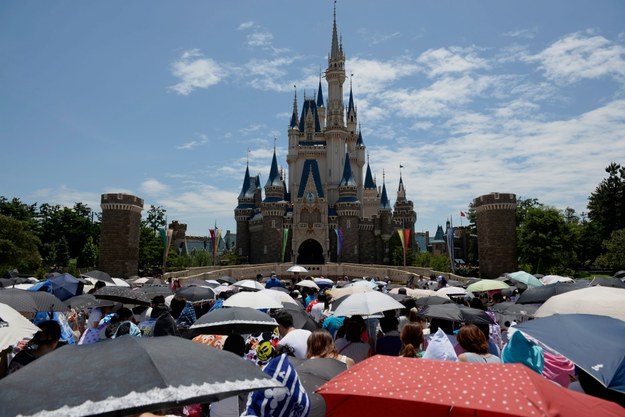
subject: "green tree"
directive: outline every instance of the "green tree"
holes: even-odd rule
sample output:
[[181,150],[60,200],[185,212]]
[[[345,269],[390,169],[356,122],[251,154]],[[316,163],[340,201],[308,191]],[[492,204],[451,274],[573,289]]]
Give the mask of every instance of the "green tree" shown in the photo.
[[33,226],[36,215],[36,204],[28,205],[21,202],[18,198],[14,198],[10,201],[3,196],[0,196],[0,214],[26,223],[27,226]]
[[38,249],[39,240],[35,234],[28,229],[28,225],[26,221],[21,221],[5,215],[0,214],[0,272],[13,269],[25,271],[35,271],[41,263],[41,258]]
[[608,174],[608,178],[605,178],[597,187],[589,198],[588,205],[588,214],[590,221],[595,223],[602,241],[609,239],[612,233],[617,230],[625,229],[625,167],[615,163],[611,163],[605,170]]
[[151,205],[149,210],[147,211],[146,218],[143,223],[148,227],[155,232],[157,232],[159,228],[167,226],[166,215],[166,210],[159,206]]
[[625,269],[625,229],[622,229],[612,232],[610,238],[603,242],[602,246],[605,252],[596,259],[595,265],[597,268],[615,271]]
[[69,265],[70,257],[69,245],[65,236],[62,236],[57,245],[56,251],[56,255],[55,264],[60,267],[65,267]]
[[138,262],[140,275],[151,275],[162,270],[163,256],[163,251],[164,247],[161,240],[160,236],[150,228],[145,226],[141,226],[139,248],[139,260]]
[[519,256],[522,266],[535,273],[540,268],[544,270],[540,273],[563,273],[577,263],[576,252],[577,239],[574,230],[565,220],[564,215],[554,208],[546,207],[541,204],[536,204],[526,210],[523,216],[523,222],[518,226],[517,235]]
[[85,243],[77,260],[77,267],[82,268],[91,268],[96,266],[98,261],[99,252],[99,248],[94,242],[92,236],[89,236],[86,243]]

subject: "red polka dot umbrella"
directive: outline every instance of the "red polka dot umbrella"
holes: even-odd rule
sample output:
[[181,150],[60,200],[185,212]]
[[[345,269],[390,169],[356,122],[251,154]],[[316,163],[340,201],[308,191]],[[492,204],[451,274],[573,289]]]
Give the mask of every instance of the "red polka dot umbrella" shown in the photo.
[[405,416],[500,417],[504,416],[547,417],[623,416],[623,409],[617,404],[562,388],[521,364],[478,364],[395,357],[376,355],[348,369],[319,388],[316,392],[324,397],[326,404],[326,417]]

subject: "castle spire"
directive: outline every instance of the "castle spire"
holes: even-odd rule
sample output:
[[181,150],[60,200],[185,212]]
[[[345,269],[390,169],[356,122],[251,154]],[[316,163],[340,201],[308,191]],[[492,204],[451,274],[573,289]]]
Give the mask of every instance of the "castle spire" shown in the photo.
[[269,177],[265,187],[276,186],[280,186],[282,185],[279,171],[277,161],[275,145],[275,137],[274,139],[274,149],[271,167]]
[[322,91],[321,76],[321,70],[319,76],[319,81],[317,97],[317,102],[316,104],[318,108],[323,107],[324,105],[323,95]]
[[381,196],[380,201],[380,209],[383,210],[391,210],[391,206],[390,201],[387,194],[385,183],[385,173],[383,170],[383,183]]
[[352,82],[353,74],[354,73],[350,74],[350,90],[348,106],[348,114],[351,112],[355,112],[354,104],[352,86]]
[[293,109],[290,124],[290,128],[295,128],[299,125],[298,117],[297,112],[298,114],[297,108],[298,110],[297,100],[297,96],[296,85],[294,85],[294,92]]
[[336,20],[336,0],[334,1],[333,24],[332,42],[331,53],[331,59],[341,59],[341,49],[339,45]]

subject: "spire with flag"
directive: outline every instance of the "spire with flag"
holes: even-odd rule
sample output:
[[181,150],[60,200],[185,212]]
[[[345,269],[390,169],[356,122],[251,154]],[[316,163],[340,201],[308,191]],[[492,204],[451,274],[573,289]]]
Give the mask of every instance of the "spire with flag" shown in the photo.
[[221,235],[221,230],[217,228],[216,220],[215,222],[214,229],[209,229],[209,231],[211,238],[211,245],[213,260],[213,265],[216,265],[217,251],[219,242]]

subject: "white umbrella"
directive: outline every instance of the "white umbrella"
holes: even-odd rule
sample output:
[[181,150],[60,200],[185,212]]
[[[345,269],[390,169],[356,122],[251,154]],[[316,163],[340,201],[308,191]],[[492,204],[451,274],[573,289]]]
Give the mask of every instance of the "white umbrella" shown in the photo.
[[[406,294],[410,297],[415,299],[428,297],[433,296],[437,296],[445,298],[449,298],[444,294],[435,292],[435,291],[427,289],[413,289],[402,287],[406,290]],[[389,293],[394,294],[399,294],[399,288],[394,288],[389,291]]]
[[587,314],[607,316],[625,321],[625,289],[608,287],[594,286],[572,291],[550,297],[534,314],[535,318],[550,316],[554,314]]
[[359,280],[345,286],[344,289],[345,287],[358,286],[363,286],[368,287],[372,289],[377,289],[378,286],[377,283],[369,281],[370,280]]
[[265,295],[269,297],[282,303],[283,304],[288,303],[300,306],[302,305],[295,300],[288,294],[282,291],[278,291],[270,289],[263,289],[255,294],[260,294]]
[[283,306],[281,302],[265,294],[261,294],[260,292],[240,292],[235,294],[224,301],[223,306],[226,307],[248,307],[256,309],[265,309],[282,308]]
[[545,285],[553,284],[559,282],[568,282],[570,283],[575,281],[572,278],[555,275],[547,275],[539,279],[540,282]]
[[367,316],[376,314],[385,311],[405,308],[406,307],[387,294],[375,291],[371,291],[369,292],[359,293],[350,295],[344,300],[339,305],[334,312],[334,316],[347,316],[360,315]]
[[240,288],[244,288],[249,290],[258,291],[265,289],[264,285],[254,280],[250,279],[243,279],[245,280],[238,281],[234,284],[233,285]]
[[0,352],[8,347],[16,344],[22,340],[31,337],[40,330],[40,329],[13,308],[0,302]]
[[313,289],[319,290],[319,287],[314,281],[310,280],[303,280],[295,284],[298,286],[310,288],[315,288]]
[[298,265],[295,265],[287,269],[288,272],[293,272],[298,273],[302,272],[305,273],[309,271],[307,269],[303,267]]
[[443,295],[448,295],[446,296],[453,295],[466,295],[467,291],[463,288],[459,287],[444,287],[438,290],[437,289],[436,294],[440,296]]
[[144,284],[151,278],[147,277],[141,277],[134,280],[133,283],[138,284]]
[[334,285],[334,283],[331,279],[325,278],[314,278],[315,283],[316,283],[319,285]]
[[333,288],[329,290],[330,293],[335,300],[346,295],[369,292],[373,292],[373,290],[366,286],[349,286],[351,287],[337,288]]
[[131,287],[130,286],[130,284],[126,281],[124,279],[112,277],[111,279],[114,281],[117,286]]

